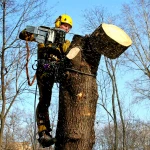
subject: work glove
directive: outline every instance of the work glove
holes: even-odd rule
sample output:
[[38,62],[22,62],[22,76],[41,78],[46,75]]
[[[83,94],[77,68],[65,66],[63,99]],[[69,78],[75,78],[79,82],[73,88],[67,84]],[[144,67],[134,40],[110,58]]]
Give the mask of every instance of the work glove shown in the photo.
[[20,32],[19,37],[21,40],[31,41],[35,41],[35,39],[33,34],[26,31],[26,29],[24,29],[24,30]]
[[70,45],[70,41],[68,40],[67,39],[63,45],[63,52],[65,53],[69,47]]

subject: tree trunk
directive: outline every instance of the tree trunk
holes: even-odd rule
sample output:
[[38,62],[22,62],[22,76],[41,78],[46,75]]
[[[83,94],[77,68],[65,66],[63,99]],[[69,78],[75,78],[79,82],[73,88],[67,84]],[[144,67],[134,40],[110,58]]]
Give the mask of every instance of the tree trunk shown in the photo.
[[[60,83],[60,87],[59,108],[59,113],[57,130],[56,137],[58,141],[56,144],[56,150],[91,150],[93,146],[95,140],[94,125],[95,115],[96,111],[96,107],[98,96],[96,80],[96,76],[95,75],[97,71],[97,67],[100,59],[100,55],[92,62],[86,62],[86,58],[88,61],[88,55],[92,55],[92,52],[86,50],[88,49],[81,49],[81,50],[74,59],[71,60],[72,67],[70,68],[73,69],[69,71],[68,77],[65,82]],[[86,38],[75,36],[72,42],[72,45],[80,45],[86,42],[82,40]],[[82,53],[86,51],[86,56]]]
[[5,96],[6,90],[5,83],[5,79],[4,75],[5,76],[4,72],[5,68],[5,48],[6,44],[5,33],[5,25],[6,9],[6,4],[5,0],[2,4],[3,10],[3,37],[2,35],[3,39],[3,44],[1,54],[1,92],[2,102],[2,106],[0,114],[0,125],[1,123],[0,130],[0,150],[2,150],[3,136],[5,121],[5,117],[6,119],[5,115],[6,101],[6,94]]
[[[75,34],[71,43],[70,49],[75,47],[79,47],[81,49],[78,53],[74,58],[70,60],[71,64],[68,70],[67,74],[68,76],[65,81],[60,82],[59,103],[59,108],[58,121],[56,135],[57,141],[55,146],[55,150],[92,150],[95,141],[94,124],[95,120],[96,108],[98,97],[97,85],[96,80],[96,76],[101,55],[104,54],[108,57],[117,58],[129,45],[122,46],[118,42],[112,40],[106,35],[104,29],[103,31],[101,26],[93,32],[90,36],[83,37]],[[108,53],[113,49],[113,55]],[[112,48],[117,45],[117,50]],[[105,43],[111,44],[109,47]],[[109,27],[106,24],[105,28]]]

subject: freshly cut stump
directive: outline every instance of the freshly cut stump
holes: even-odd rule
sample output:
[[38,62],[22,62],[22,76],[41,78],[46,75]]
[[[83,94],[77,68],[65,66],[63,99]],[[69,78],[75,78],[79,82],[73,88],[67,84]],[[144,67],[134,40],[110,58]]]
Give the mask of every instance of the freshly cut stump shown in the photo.
[[91,34],[90,43],[91,43],[93,48],[98,52],[109,58],[114,59],[118,57],[132,44],[132,40],[130,38],[126,33],[125,31],[120,28],[116,26],[111,24],[107,24],[103,23]]
[[70,49],[69,53],[65,56],[69,59],[71,59],[75,58],[78,53],[79,53],[80,49],[77,47],[75,47],[71,49]]

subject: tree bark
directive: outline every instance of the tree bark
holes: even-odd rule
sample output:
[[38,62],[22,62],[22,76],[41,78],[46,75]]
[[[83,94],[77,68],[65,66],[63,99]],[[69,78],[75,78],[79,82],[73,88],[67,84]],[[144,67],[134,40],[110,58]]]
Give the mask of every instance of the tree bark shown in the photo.
[[[126,50],[129,46],[121,44],[116,41],[112,40],[105,32],[109,33],[105,26],[104,25],[105,30],[102,30],[102,25],[92,33],[91,36],[87,36],[83,37],[75,34],[71,43],[70,49],[75,47],[79,47],[80,49],[79,53],[72,59],[69,61],[71,62],[67,72],[67,76],[66,80],[65,80],[60,83],[59,102],[59,108],[58,121],[56,135],[57,141],[55,145],[55,150],[92,150],[95,141],[94,124],[95,120],[96,108],[98,97],[97,85],[96,80],[96,76],[101,55],[102,54],[106,55],[111,58],[115,58],[119,57],[122,52]],[[109,54],[112,49],[113,53]],[[114,35],[108,34],[112,37]]]
[[106,24],[104,23],[100,25],[91,35],[90,41],[94,50],[95,50],[99,53],[102,54],[107,57],[111,59],[113,59],[118,58],[130,45],[131,47],[132,42],[129,36],[120,28],[116,26],[111,24]]
[[5,68],[5,48],[6,44],[5,33],[5,25],[6,9],[6,3],[5,0],[2,4],[3,10],[3,42],[1,54],[1,89],[2,105],[0,117],[0,125],[1,123],[0,130],[0,150],[2,149],[3,137],[4,128],[5,122],[5,117],[6,119],[5,114],[6,102],[6,98],[5,91],[6,93],[5,80],[5,76],[4,72]]
[[[58,141],[56,144],[56,150],[91,150],[93,146],[95,139],[94,128],[94,124],[96,109],[96,107],[98,96],[96,80],[96,76],[95,75],[97,71],[97,67],[99,63],[100,58],[100,54],[93,62],[87,62],[86,59],[89,60],[88,55],[92,55],[92,52],[91,52],[86,49],[81,48],[85,45],[82,43],[86,43],[85,38],[76,35],[73,40],[71,46],[80,46],[81,50],[75,58],[71,60],[71,69],[73,69],[69,71],[68,77],[65,82],[60,83],[60,87],[59,108],[59,113],[57,130],[56,137]],[[86,50],[86,55],[84,54],[85,52]]]

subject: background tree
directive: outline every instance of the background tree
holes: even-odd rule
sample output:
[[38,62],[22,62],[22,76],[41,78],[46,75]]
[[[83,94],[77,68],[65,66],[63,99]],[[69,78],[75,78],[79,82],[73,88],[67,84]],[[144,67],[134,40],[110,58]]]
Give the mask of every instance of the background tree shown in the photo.
[[[26,48],[22,44],[19,39],[18,41],[18,36],[19,32],[25,28],[24,23],[28,24],[28,22],[33,23],[35,24],[40,22],[39,21],[42,21],[47,17],[46,12],[42,6],[45,6],[44,1],[41,0],[35,1],[34,0],[30,1],[26,0],[21,3],[21,2],[10,0],[2,0],[1,3],[2,9],[0,10],[2,15],[1,20],[0,18],[1,25],[0,25],[2,30],[0,32],[2,33],[1,50],[1,64],[0,62],[1,68],[1,94],[2,92],[1,99],[1,112],[0,119],[1,123],[0,132],[0,147],[2,146],[3,134],[5,123],[6,118],[12,106],[16,100],[20,100],[19,97],[21,94],[29,91],[26,80],[25,71],[24,71],[26,56]],[[41,12],[41,11],[45,12],[45,16],[44,18]],[[31,52],[35,50],[34,46]],[[42,17],[42,19],[40,20],[39,19]]]
[[27,138],[26,134],[26,130],[24,129],[24,125],[25,125],[23,121],[23,119],[25,116],[25,115],[22,110],[21,110],[17,108],[14,109],[10,112],[9,113],[7,116],[5,124],[4,132],[3,141],[3,149],[9,149],[11,144],[12,146],[13,144],[11,143],[15,143],[16,141],[18,142],[22,142],[20,141],[24,142],[28,141]]
[[[149,133],[150,135],[149,128],[149,122],[145,122],[138,120],[134,120],[135,119],[131,120],[127,120],[125,121],[126,127],[126,147],[124,148],[133,150],[136,149],[145,149],[145,150],[149,149]],[[103,149],[112,150],[111,144],[110,141],[113,140],[114,132],[114,127],[112,123],[111,125],[107,125],[100,129],[97,133],[97,143],[94,150],[99,150]],[[118,134],[119,138],[118,142],[118,150],[122,150],[122,130],[122,123],[118,122]]]
[[150,98],[150,48],[150,2],[147,0],[137,0],[133,1],[129,4],[125,4],[123,5],[122,14],[122,19],[120,19],[124,22],[122,24],[123,28],[129,32],[129,34],[133,41],[131,48],[133,48],[125,53],[126,57],[126,67],[127,67],[138,74],[136,78],[137,79],[132,80],[134,81],[128,84],[130,85],[133,91],[133,95],[137,96],[135,98],[136,102],[138,101],[149,100]]

